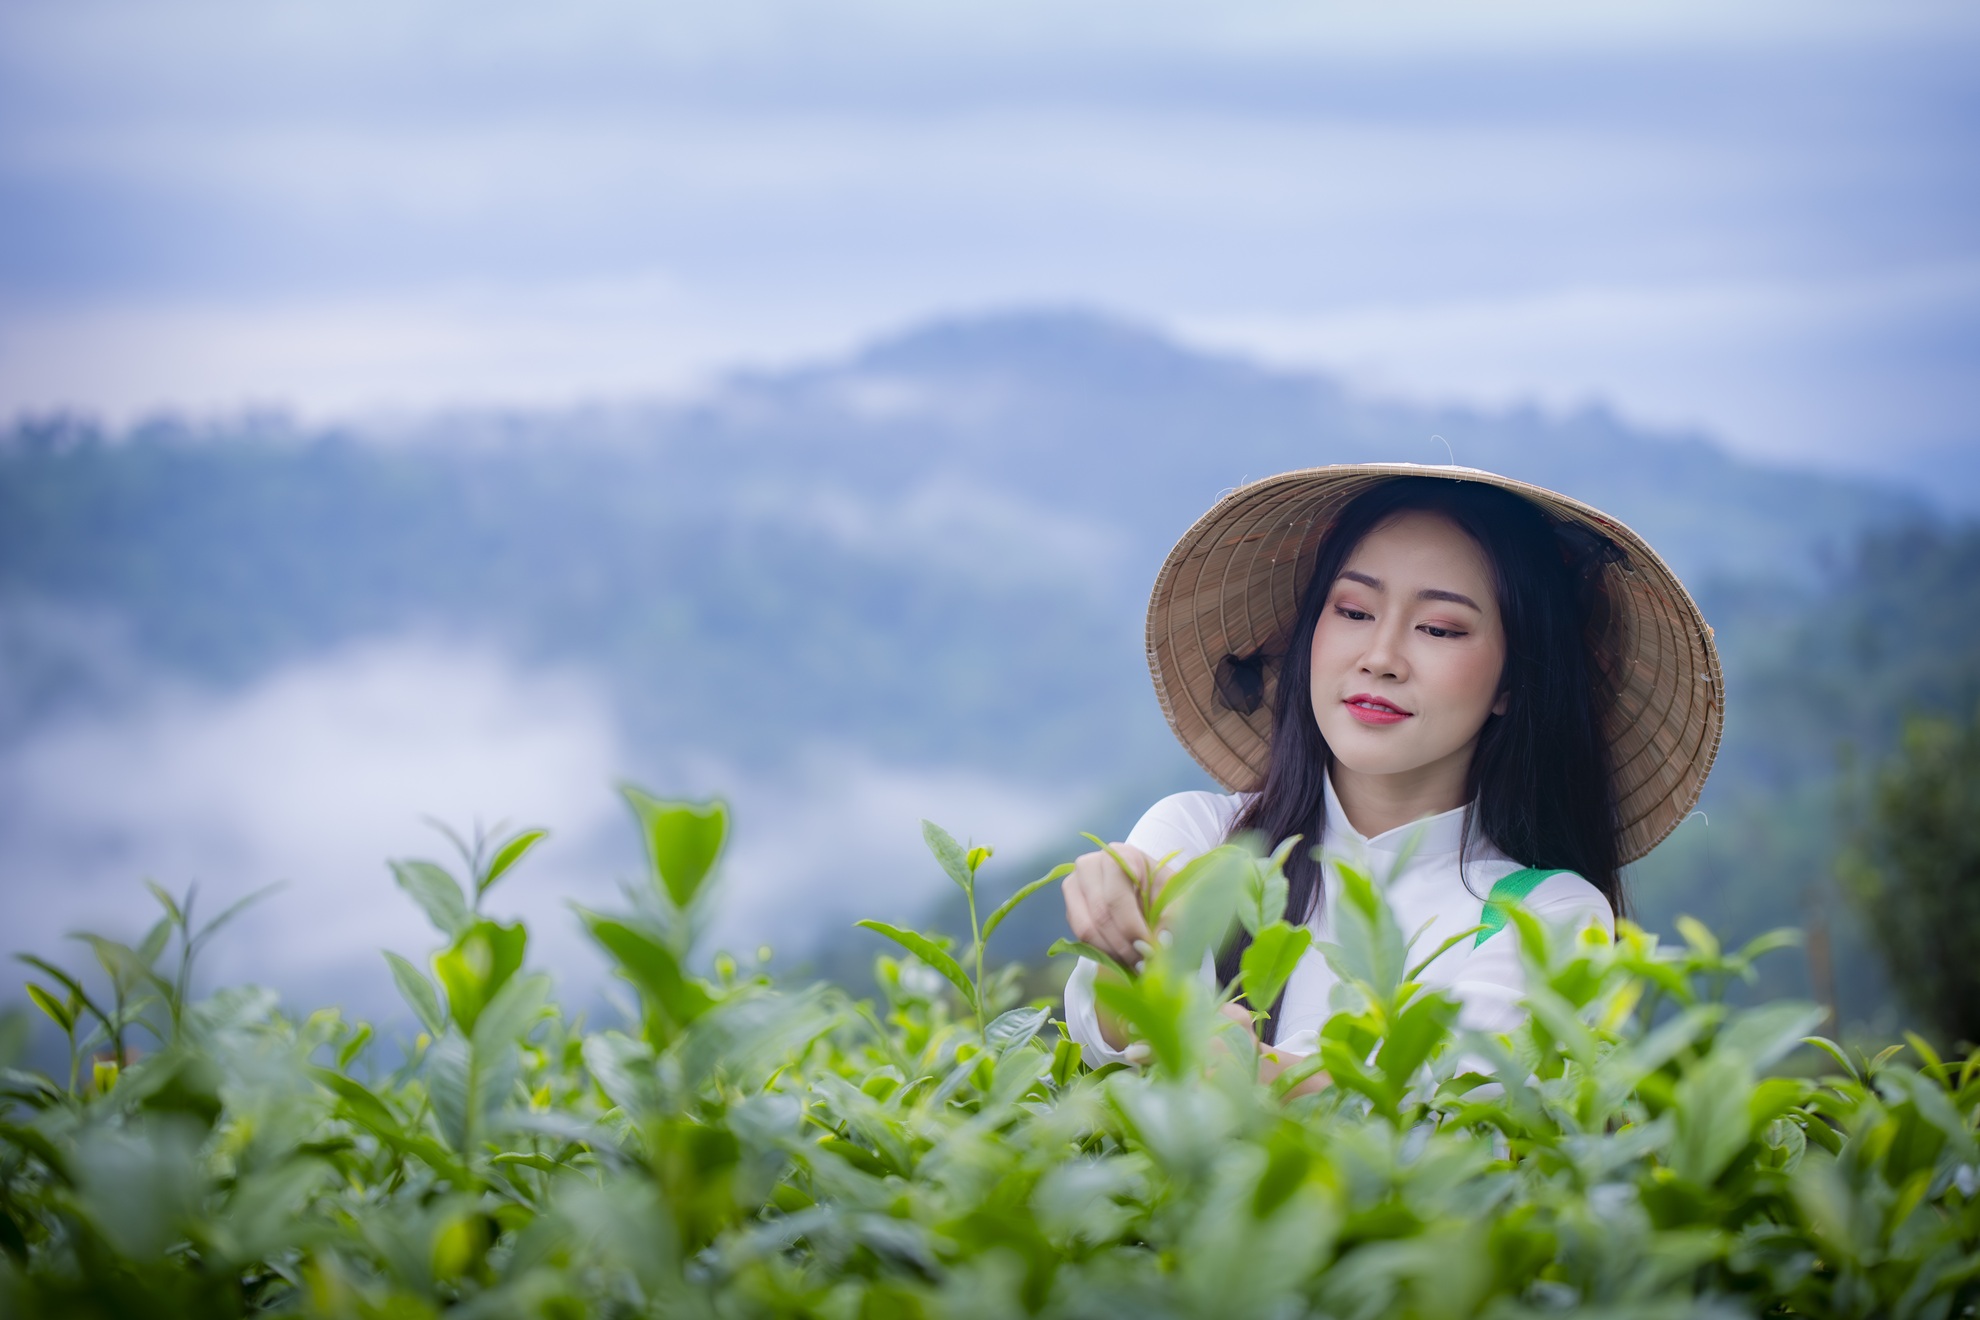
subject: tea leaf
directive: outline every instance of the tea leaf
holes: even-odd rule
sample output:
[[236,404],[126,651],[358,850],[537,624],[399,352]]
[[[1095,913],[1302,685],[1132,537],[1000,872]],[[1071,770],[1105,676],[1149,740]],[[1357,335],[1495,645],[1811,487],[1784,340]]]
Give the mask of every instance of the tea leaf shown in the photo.
[[1012,1009],[992,1020],[984,1029],[985,1042],[990,1048],[1000,1053],[1023,1045],[1033,1039],[1051,1019],[1050,1007]]
[[522,965],[527,935],[522,924],[504,925],[482,919],[467,927],[451,947],[432,958],[434,973],[446,992],[449,1012],[464,1034],[472,1034],[479,1014]]
[[1395,1020],[1376,1056],[1376,1065],[1389,1079],[1391,1099],[1398,1101],[1418,1071],[1448,1037],[1450,1026],[1456,1020],[1458,1004],[1442,994],[1423,994],[1412,1001]]
[[28,982],[25,987],[31,1000],[66,1033],[72,1033],[75,1026],[74,1016],[68,1007],[35,982]]
[[679,1028],[693,1022],[716,1001],[700,982],[686,974],[674,952],[661,941],[625,922],[580,909],[580,914],[591,936],[613,956],[625,977],[646,993],[670,1022]]
[[1279,865],[1274,862],[1254,863],[1243,885],[1238,905],[1238,916],[1245,929],[1255,937],[1270,925],[1285,919],[1289,886]]
[[932,822],[924,819],[921,824],[924,841],[944,872],[966,896],[974,899],[974,871],[963,848],[948,832]]
[[679,909],[686,909],[694,900],[712,870],[725,841],[728,824],[728,806],[719,800],[702,803],[659,800],[628,785],[621,790],[640,822],[657,889]]
[[987,943],[993,933],[1012,912],[1026,899],[1048,884],[1062,879],[1074,869],[1072,863],[1062,863],[1044,876],[1023,886],[997,907],[982,924],[981,940]]
[[854,925],[875,931],[905,948],[922,962],[941,974],[959,991],[964,1002],[973,1012],[978,1010],[975,988],[956,959],[924,934],[872,920],[861,920]]
[[511,868],[527,853],[549,833],[545,830],[537,829],[519,834],[502,846],[491,860],[485,873],[478,881],[476,889],[477,897],[485,893]]
[[1681,1176],[1701,1186],[1710,1186],[1751,1136],[1747,1099],[1753,1081],[1744,1062],[1715,1053],[1702,1065],[1692,1070],[1679,1084],[1676,1093],[1677,1139],[1672,1152],[1672,1168]]
[[1241,955],[1240,978],[1246,1000],[1258,1011],[1267,1011],[1276,1000],[1311,943],[1312,933],[1307,927],[1292,927],[1282,920],[1276,920],[1256,930],[1254,940]]
[[1054,1048],[1051,1074],[1054,1085],[1062,1088],[1069,1085],[1078,1072],[1082,1047],[1080,1043],[1067,1036],[1062,1036]]
[[435,927],[451,940],[456,939],[472,924],[474,919],[457,881],[441,867],[426,861],[391,862],[391,868],[397,882],[421,908]]
[[431,982],[407,960],[395,953],[386,950],[384,956],[388,962],[395,982],[401,994],[420,1022],[431,1035],[438,1036],[444,1031],[447,1015],[438,993]]
[[184,918],[178,903],[170,893],[154,881],[146,880],[145,884],[154,897],[165,910],[169,919],[174,923],[180,925],[184,925]]

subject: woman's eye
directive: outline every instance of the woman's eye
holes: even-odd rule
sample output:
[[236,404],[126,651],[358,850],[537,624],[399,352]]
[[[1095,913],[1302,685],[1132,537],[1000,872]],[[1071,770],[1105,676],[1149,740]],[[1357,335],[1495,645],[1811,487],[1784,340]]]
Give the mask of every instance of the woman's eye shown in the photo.
[[1342,617],[1356,621],[1364,621],[1374,617],[1370,614],[1351,606],[1343,605],[1336,607],[1336,613]]
[[1427,634],[1437,638],[1460,637],[1466,635],[1463,631],[1432,625],[1422,625],[1421,627]]

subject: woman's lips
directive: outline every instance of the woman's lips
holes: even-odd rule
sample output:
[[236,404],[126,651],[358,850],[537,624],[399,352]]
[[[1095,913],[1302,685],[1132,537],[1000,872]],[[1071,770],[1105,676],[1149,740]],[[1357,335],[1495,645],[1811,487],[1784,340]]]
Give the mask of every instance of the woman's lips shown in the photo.
[[1384,699],[1368,694],[1358,694],[1344,700],[1343,704],[1352,716],[1362,723],[1372,725],[1387,725],[1396,723],[1411,717],[1411,712],[1405,711]]

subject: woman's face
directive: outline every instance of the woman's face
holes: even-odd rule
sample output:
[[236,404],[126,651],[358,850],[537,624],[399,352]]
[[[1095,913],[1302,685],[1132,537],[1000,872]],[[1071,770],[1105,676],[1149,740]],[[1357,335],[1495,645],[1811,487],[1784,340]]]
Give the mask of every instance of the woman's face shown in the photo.
[[1406,511],[1368,534],[1353,551],[1332,587],[1312,640],[1310,694],[1316,722],[1338,762],[1354,773],[1372,776],[1466,775],[1483,723],[1507,705],[1501,688],[1506,646],[1490,569],[1482,551],[1466,533],[1440,514]]

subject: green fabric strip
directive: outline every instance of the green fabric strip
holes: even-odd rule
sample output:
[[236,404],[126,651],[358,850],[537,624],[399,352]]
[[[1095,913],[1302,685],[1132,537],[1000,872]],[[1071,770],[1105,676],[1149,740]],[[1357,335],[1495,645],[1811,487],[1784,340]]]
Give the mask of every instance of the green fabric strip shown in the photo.
[[1496,882],[1484,903],[1481,921],[1483,926],[1474,943],[1474,949],[1507,925],[1509,907],[1524,900],[1546,879],[1564,871],[1529,868],[1511,873]]

